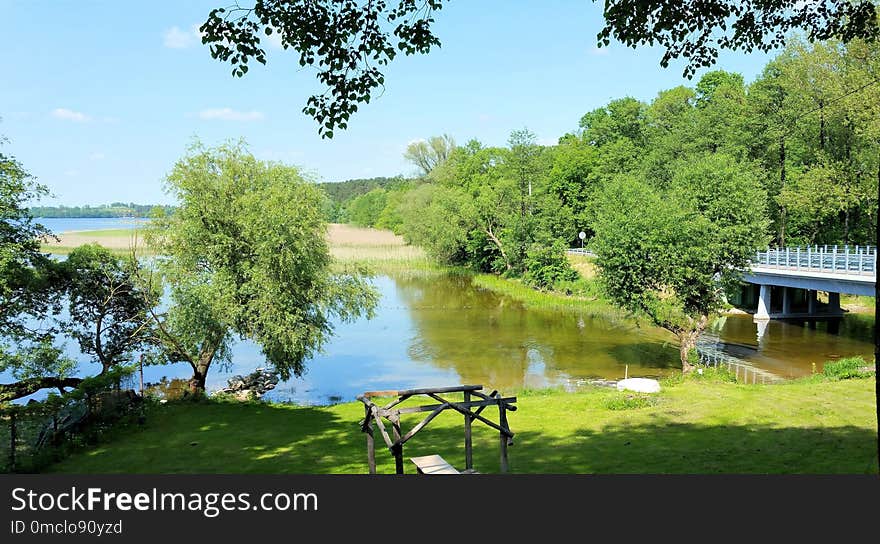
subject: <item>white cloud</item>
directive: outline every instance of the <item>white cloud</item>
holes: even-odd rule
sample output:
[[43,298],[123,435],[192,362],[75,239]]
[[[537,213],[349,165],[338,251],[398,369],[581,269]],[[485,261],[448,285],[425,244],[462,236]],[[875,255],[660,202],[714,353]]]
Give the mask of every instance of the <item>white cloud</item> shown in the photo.
[[601,47],[596,46],[591,47],[588,52],[590,56],[607,56],[610,52],[609,46]]
[[86,122],[91,120],[91,117],[83,113],[64,108],[57,108],[51,112],[52,116],[58,119],[77,122]]
[[104,153],[100,152],[95,152],[89,155],[89,160],[94,161],[98,161],[102,160],[107,157]]
[[203,110],[197,115],[202,119],[207,120],[239,121],[243,122],[258,121],[264,119],[264,113],[257,111],[248,111],[250,112],[237,111],[230,108],[215,108]]
[[74,169],[64,170],[64,175],[65,175],[69,177],[74,177],[78,176],[79,172],[78,170]]
[[481,122],[487,122],[491,120],[492,118],[489,114],[483,113],[482,113],[478,115],[478,120]]
[[201,42],[201,34],[199,30],[199,23],[191,26],[189,30],[184,30],[177,26],[173,26],[164,32],[163,39],[163,43],[166,48],[179,49],[185,49]]

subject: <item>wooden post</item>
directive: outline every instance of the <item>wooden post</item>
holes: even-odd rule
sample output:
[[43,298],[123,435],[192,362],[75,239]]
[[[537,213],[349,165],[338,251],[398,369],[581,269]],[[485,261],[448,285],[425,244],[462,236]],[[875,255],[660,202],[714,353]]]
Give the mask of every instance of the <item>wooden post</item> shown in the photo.
[[[464,415],[465,449],[465,470],[473,470],[472,445],[472,419],[470,415],[471,409],[468,405],[468,415]],[[469,403],[471,399],[471,395],[469,391],[464,391],[464,402],[465,404]]]
[[[396,474],[404,474],[403,451],[403,445],[401,444],[394,448],[392,452],[395,459]],[[395,442],[399,441],[401,437],[401,429],[399,416],[392,420],[392,425],[393,435]]]
[[370,474],[376,474],[375,446],[374,441],[372,420],[371,419],[372,415],[369,406],[365,406],[365,433],[367,437],[367,451],[369,471]]
[[143,366],[144,354],[141,354],[139,360],[139,388],[141,397],[145,396],[144,395],[144,383]]
[[[503,473],[507,473],[509,469],[507,446],[508,447],[507,439],[508,440],[507,436],[503,433],[499,433],[500,437],[500,471]],[[509,429],[507,421],[505,404],[499,402],[499,423],[502,428]]]
[[9,472],[14,472],[16,464],[16,436],[17,432],[16,425],[16,415],[15,411],[10,411],[10,442],[9,465]]

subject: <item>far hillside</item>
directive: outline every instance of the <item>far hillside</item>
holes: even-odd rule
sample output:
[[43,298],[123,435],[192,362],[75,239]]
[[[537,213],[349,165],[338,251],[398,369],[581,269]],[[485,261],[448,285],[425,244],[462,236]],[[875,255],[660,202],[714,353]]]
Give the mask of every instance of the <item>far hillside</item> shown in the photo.
[[113,202],[115,203],[92,206],[88,205],[78,206],[35,206],[30,208],[30,212],[33,217],[46,218],[105,218],[128,217],[149,217],[153,214],[154,210],[166,213],[172,210],[173,206],[166,205],[127,203]]
[[361,196],[377,190],[382,191],[392,189],[412,182],[401,176],[395,177],[381,177],[347,180],[339,182],[325,182],[317,184],[327,195],[329,199],[325,213],[325,217],[329,222],[338,223],[346,223],[351,221],[349,214],[349,204],[356,199]]

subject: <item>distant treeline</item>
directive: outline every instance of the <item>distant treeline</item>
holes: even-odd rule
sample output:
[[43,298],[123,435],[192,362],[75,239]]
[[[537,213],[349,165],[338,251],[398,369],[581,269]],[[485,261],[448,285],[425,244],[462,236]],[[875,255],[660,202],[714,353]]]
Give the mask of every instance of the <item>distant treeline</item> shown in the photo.
[[386,189],[398,186],[407,182],[403,177],[376,177],[365,179],[355,179],[338,182],[326,182],[317,184],[328,197],[324,212],[325,218],[330,222],[338,222],[342,223],[349,222],[348,204],[358,197],[377,189]]
[[124,203],[115,202],[110,204],[93,206],[88,205],[82,206],[37,206],[29,208],[33,217],[52,218],[104,218],[127,217],[149,217],[156,212],[169,213],[174,207],[169,205]]

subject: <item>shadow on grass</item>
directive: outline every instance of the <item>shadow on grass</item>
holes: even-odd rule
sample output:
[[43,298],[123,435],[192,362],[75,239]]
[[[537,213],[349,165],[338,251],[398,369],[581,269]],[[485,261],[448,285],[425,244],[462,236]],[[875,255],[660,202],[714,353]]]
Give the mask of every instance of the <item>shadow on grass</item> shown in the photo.
[[[342,405],[330,408],[308,408],[261,404],[207,403],[181,404],[157,407],[142,430],[121,433],[114,441],[74,455],[48,469],[52,471],[85,473],[367,473],[365,439],[358,425],[362,412],[357,405]],[[511,421],[517,435],[509,453],[512,473],[877,473],[876,436],[871,430],[852,426],[821,428],[779,428],[759,425],[745,426],[658,423],[608,427],[598,431],[584,428],[543,430],[524,428],[526,422]],[[406,472],[414,472],[408,457],[438,453],[459,469],[464,469],[463,429],[461,417],[443,414],[405,445]],[[499,471],[499,436],[486,426],[474,424],[474,459],[476,471],[487,473]],[[377,460],[379,473],[394,473],[393,462],[377,431]],[[405,420],[404,431],[418,420]]]

